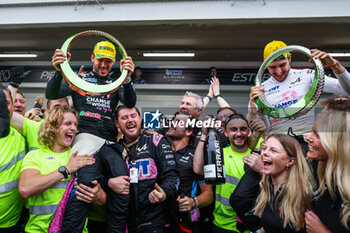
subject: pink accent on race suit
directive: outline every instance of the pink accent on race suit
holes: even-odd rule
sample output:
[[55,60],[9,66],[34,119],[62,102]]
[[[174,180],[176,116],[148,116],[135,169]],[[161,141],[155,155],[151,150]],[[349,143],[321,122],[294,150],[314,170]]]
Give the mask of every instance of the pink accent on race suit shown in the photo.
[[69,200],[70,194],[73,189],[74,186],[75,176],[72,176],[72,177],[61,200],[59,205],[51,222],[49,226],[48,233],[51,233],[60,232],[62,227],[62,224],[66,208],[68,200]]
[[[138,168],[139,175],[138,180],[155,179],[156,179],[158,174],[157,171],[157,167],[153,159],[149,158],[144,158],[146,159],[140,159],[135,162],[139,162],[139,164],[140,164]],[[145,166],[144,166],[142,165],[142,161],[149,161],[149,165]],[[146,171],[142,169],[145,169],[147,166]]]
[[[138,166],[138,180],[156,179],[158,174],[158,172],[157,167],[153,159],[149,158],[143,158],[145,159],[140,159],[136,160],[136,166]],[[129,158],[128,156],[125,160],[126,164],[128,168],[128,171],[130,171],[130,167]]]
[[294,98],[292,99],[296,99],[297,92],[293,90],[292,92],[291,90],[291,96]]
[[[297,93],[297,92],[293,90],[293,92],[292,90],[290,96],[294,98],[292,99],[296,99]],[[282,94],[283,98],[286,98],[284,99],[288,100],[290,99],[286,96],[288,95],[290,91],[285,92],[283,95]]]
[[158,146],[159,143],[163,137],[163,135],[156,133],[154,134],[153,135],[153,142],[155,146]]

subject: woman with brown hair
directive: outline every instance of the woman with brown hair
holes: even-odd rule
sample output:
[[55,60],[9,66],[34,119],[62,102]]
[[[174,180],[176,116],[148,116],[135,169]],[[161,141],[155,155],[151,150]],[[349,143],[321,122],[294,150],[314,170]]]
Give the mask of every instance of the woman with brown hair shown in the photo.
[[265,141],[261,147],[262,151],[263,168],[262,189],[257,199],[257,203],[255,209],[255,214],[261,218],[261,223],[263,228],[266,233],[284,232],[305,232],[304,213],[306,209],[311,207],[311,202],[313,191],[313,177],[306,160],[303,155],[301,147],[297,140],[290,136],[279,134],[273,134]]

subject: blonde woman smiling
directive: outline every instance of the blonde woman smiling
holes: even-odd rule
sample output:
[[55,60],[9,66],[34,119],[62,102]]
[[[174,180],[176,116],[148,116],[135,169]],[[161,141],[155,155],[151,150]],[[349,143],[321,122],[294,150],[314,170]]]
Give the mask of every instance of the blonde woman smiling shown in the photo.
[[318,171],[318,176],[320,184],[313,203],[313,211],[307,211],[305,214],[305,220],[308,233],[316,233],[331,232],[335,233],[350,232],[350,141],[350,113],[343,111],[328,111],[318,116],[316,123],[311,134],[308,138],[309,146],[310,147],[307,155],[308,159],[319,160]]

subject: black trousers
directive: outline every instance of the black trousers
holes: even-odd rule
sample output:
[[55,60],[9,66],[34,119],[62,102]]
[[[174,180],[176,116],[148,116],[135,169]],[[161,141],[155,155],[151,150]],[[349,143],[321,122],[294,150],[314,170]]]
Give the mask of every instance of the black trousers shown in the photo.
[[[95,164],[79,169],[77,176],[77,182],[92,187],[91,181],[96,180],[102,181],[101,185],[107,194],[107,232],[116,233],[124,233],[128,214],[129,195],[122,195],[114,192],[108,188],[108,179],[111,178],[121,176],[128,176],[128,170],[126,165],[120,154],[121,152],[119,145],[113,144],[112,145],[106,144],[94,156],[95,160]],[[88,213],[88,204],[76,199],[75,195],[72,195],[68,202],[62,225],[62,233],[78,233],[82,232]]]
[[239,232],[228,230],[218,227],[214,224],[212,224],[212,232],[215,233],[239,233]]

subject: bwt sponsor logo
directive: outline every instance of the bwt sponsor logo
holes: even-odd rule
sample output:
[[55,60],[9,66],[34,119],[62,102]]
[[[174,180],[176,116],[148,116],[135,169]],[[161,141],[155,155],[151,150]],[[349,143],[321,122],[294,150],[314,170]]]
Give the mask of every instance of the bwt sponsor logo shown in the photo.
[[267,93],[278,90],[279,88],[279,86],[275,86],[265,91],[265,93]]
[[205,121],[193,119],[188,119],[185,121],[179,120],[181,121],[168,121],[164,118],[161,117],[162,114],[158,110],[154,112],[144,112],[143,118],[144,122],[143,124],[143,128],[148,129],[155,129],[177,127],[193,128],[195,127],[200,128],[204,127],[209,128],[219,128],[221,125],[221,121],[215,120],[213,119]]

